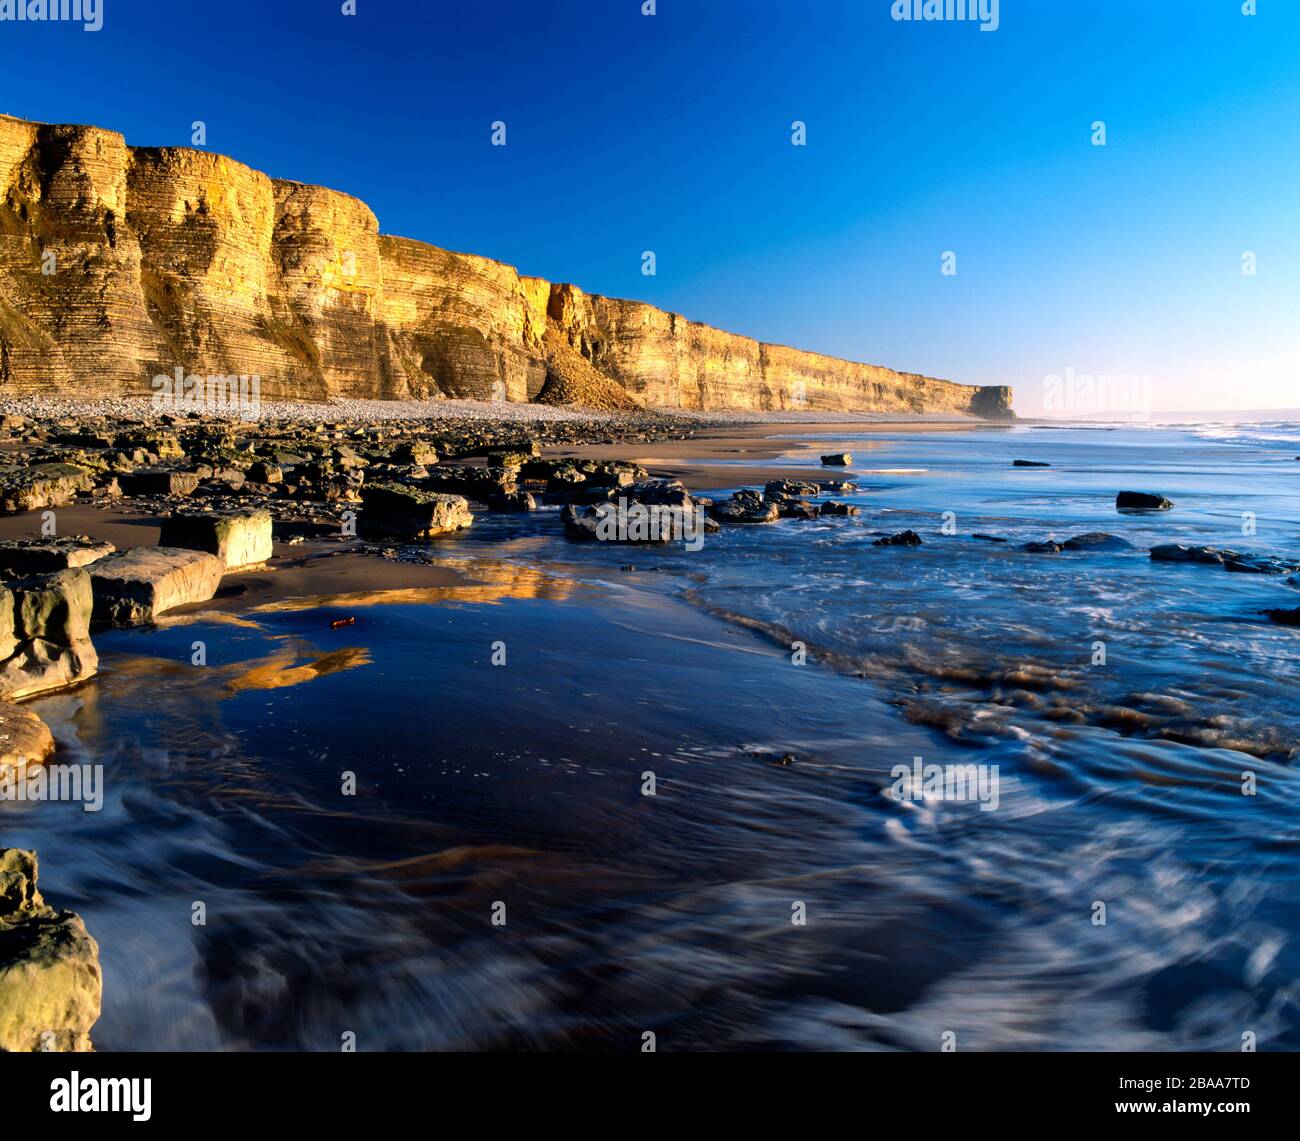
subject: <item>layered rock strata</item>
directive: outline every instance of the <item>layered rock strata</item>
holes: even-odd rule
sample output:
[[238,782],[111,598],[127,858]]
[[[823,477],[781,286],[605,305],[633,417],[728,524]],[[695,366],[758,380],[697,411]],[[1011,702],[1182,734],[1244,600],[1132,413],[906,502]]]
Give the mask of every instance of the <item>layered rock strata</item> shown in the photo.
[[506,264],[379,233],[376,217],[364,203],[336,191],[272,178],[223,156],[184,148],[131,148],[120,134],[92,127],[43,125],[0,116],[0,393],[165,394],[155,377],[231,378],[241,393],[256,376],[261,399],[453,397],[520,402],[538,398],[618,406],[622,401],[672,409],[898,411],[1007,416],[1010,390],[962,385],[761,342],[703,325],[639,302],[602,297],[521,274]]

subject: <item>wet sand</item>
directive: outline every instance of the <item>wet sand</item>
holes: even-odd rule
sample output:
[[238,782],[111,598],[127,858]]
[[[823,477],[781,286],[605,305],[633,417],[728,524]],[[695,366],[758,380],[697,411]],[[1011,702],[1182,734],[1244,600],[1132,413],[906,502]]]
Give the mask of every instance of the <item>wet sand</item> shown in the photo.
[[[647,444],[631,443],[548,449],[543,453],[549,458],[563,457],[623,460],[642,464],[653,475],[679,479],[693,491],[745,484],[762,484],[773,479],[808,477],[807,461],[834,452],[862,452],[862,441],[851,438],[862,433],[1004,431],[1011,425],[972,419],[964,421],[773,422],[769,424],[739,425],[701,429],[688,439]],[[853,468],[827,467],[822,469],[827,477],[852,478]],[[805,462],[780,465],[760,464],[790,454]]]

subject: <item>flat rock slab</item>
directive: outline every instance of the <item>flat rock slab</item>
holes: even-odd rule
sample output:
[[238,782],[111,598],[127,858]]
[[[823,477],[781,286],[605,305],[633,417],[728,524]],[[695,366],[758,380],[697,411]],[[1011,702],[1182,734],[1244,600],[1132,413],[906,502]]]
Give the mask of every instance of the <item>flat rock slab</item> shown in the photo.
[[0,1050],[18,1052],[91,1050],[90,1030],[101,1015],[102,981],[97,944],[76,914],[47,907],[37,888],[37,854],[19,849],[0,849]]
[[204,551],[219,556],[227,573],[263,565],[273,554],[272,530],[273,520],[269,510],[251,509],[226,512],[202,513],[179,512],[163,522],[159,541],[160,546]]
[[107,557],[89,567],[94,599],[93,620],[118,625],[133,625],[151,622],[164,612],[182,605],[211,599],[219,586],[226,567],[218,556],[207,552],[168,547],[134,549]]
[[44,539],[23,539],[0,542],[0,576],[8,579],[86,566],[116,551],[115,546],[111,543],[82,536]]
[[47,463],[0,473],[0,514],[9,515],[43,508],[65,506],[77,494],[89,491],[94,485],[93,472],[75,465],[62,463]]

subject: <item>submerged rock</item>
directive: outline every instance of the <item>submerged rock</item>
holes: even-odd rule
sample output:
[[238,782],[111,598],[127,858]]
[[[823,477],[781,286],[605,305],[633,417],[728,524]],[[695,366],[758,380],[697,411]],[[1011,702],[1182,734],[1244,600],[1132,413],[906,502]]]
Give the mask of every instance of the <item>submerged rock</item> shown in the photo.
[[722,523],[749,525],[765,524],[775,522],[780,518],[780,510],[777,503],[764,498],[762,494],[753,490],[743,490],[733,495],[731,499],[721,504],[715,504],[709,509],[712,517]]
[[1132,544],[1120,537],[1112,534],[1101,532],[1090,532],[1067,539],[1062,545],[1065,550],[1115,550],[1132,549]]
[[134,549],[107,557],[92,565],[90,575],[94,601],[93,616],[95,621],[121,625],[132,625],[151,622],[165,612],[179,606],[211,599],[218,588],[225,569],[220,558],[207,552],[167,547]]
[[1300,569],[1300,564],[1273,556],[1246,554],[1225,555],[1223,566],[1227,571],[1237,573],[1249,573],[1275,575],[1290,574]]
[[973,533],[972,538],[978,540],[1000,544],[1004,544],[1008,542],[1006,538],[984,533]]
[[1300,607],[1291,609],[1271,609],[1262,611],[1272,622],[1291,627],[1300,627]]
[[1025,543],[1021,548],[1028,553],[1048,553],[1052,554],[1059,553],[1063,550],[1063,544],[1054,540],[1045,540],[1047,541]]
[[1175,506],[1174,502],[1163,496],[1152,493],[1129,491],[1121,491],[1116,497],[1116,507],[1120,510],[1168,510]]
[[781,519],[799,519],[811,521],[819,518],[822,513],[822,507],[800,498],[788,497],[780,497],[772,499],[777,505]]
[[876,540],[872,545],[881,547],[888,546],[914,547],[922,545],[923,541],[917,533],[911,530],[906,531],[884,538]]
[[1178,544],[1164,544],[1151,549],[1150,556],[1152,560],[1157,561],[1218,565],[1231,572],[1277,575],[1290,574],[1300,569],[1300,564],[1295,561],[1272,556],[1239,552],[1231,549],[1223,549],[1207,546],[1189,546]]
[[159,540],[159,546],[205,551],[220,558],[227,573],[263,565],[272,555],[272,516],[266,509],[244,509],[231,511],[204,513],[177,512],[163,522]]
[[1228,551],[1208,546],[1191,546],[1179,544],[1162,544],[1151,549],[1150,556],[1152,560],[1157,561],[1221,565],[1226,557],[1236,557],[1236,552]]
[[37,887],[38,867],[36,853],[19,849],[0,849],[0,1051],[91,1051],[90,1030],[101,1015],[102,979],[98,958],[98,945],[87,931],[81,918],[69,911],[58,911],[46,905]]
[[858,506],[840,501],[831,500],[821,505],[821,514],[836,516],[857,516],[861,514],[861,510]]
[[1045,462],[1018,459],[1013,461],[1013,467],[1032,468],[1045,468],[1053,466],[1049,463]]
[[765,495],[770,498],[808,498],[815,497],[821,494],[823,488],[819,484],[805,481],[789,480],[777,480],[766,483]]

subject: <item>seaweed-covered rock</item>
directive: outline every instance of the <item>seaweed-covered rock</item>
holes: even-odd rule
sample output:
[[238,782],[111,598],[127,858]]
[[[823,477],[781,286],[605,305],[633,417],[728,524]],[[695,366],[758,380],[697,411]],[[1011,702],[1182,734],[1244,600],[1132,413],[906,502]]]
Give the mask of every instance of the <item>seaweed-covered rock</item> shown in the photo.
[[361,491],[363,507],[360,518],[360,528],[363,533],[422,539],[447,534],[470,527],[474,520],[467,501],[463,496],[423,490],[392,483],[368,485]]

